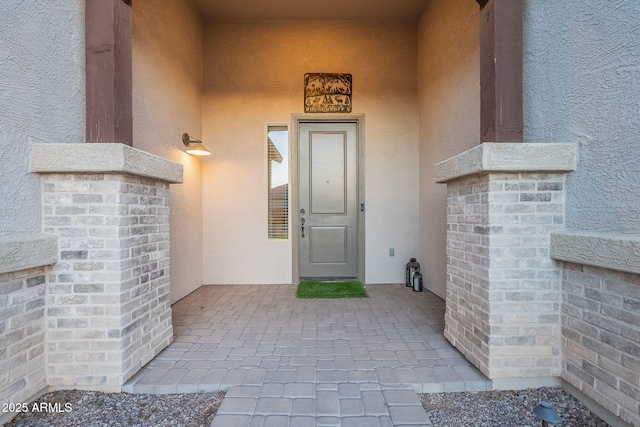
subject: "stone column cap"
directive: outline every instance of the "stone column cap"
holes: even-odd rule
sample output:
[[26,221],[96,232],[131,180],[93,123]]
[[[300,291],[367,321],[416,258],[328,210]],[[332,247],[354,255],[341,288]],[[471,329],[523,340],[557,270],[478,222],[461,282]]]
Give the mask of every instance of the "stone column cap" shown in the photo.
[[612,232],[566,231],[562,232],[555,232],[551,234],[550,251],[551,258],[558,260],[599,267],[636,274],[640,274],[640,234],[624,234]]
[[160,157],[123,144],[114,143],[35,143],[31,145],[30,171],[34,173],[123,173],[151,178],[171,183],[183,183],[183,166]]
[[576,145],[571,143],[500,143],[486,142],[435,165],[435,177],[437,183],[444,183],[467,176],[486,173],[521,172],[533,173],[538,172],[570,172],[576,170]]
[[4,236],[0,237],[0,274],[29,269],[53,264],[58,261],[58,239],[56,235],[41,233],[43,234],[14,235]]

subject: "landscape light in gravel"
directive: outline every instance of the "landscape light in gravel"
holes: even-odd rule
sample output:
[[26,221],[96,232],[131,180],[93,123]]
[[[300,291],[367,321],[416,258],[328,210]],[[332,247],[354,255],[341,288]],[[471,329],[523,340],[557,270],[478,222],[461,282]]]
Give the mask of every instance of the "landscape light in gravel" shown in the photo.
[[543,420],[542,423],[542,427],[548,427],[549,423],[555,424],[561,421],[561,419],[557,413],[555,412],[551,403],[543,401],[541,401],[539,405],[533,409],[534,414],[539,418]]

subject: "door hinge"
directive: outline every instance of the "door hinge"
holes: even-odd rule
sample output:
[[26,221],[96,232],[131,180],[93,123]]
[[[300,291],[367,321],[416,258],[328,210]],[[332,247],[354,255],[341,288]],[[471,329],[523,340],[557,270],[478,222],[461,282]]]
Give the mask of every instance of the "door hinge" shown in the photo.
[[360,202],[360,211],[363,212],[364,212],[365,208],[365,206],[364,202]]

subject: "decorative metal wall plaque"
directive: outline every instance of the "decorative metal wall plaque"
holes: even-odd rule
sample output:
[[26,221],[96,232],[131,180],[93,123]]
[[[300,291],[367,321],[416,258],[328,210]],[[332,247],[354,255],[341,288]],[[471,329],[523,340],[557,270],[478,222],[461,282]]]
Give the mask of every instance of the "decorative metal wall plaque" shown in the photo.
[[352,74],[320,73],[307,73],[305,76],[305,93],[304,97],[305,109],[305,113],[350,113],[352,110]]

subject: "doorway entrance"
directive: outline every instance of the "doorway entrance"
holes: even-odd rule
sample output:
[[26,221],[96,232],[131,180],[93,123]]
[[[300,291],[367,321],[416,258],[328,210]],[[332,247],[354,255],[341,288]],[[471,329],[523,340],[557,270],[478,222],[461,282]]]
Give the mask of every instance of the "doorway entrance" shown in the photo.
[[294,239],[294,264],[297,268],[293,279],[332,280],[357,278],[363,281],[364,269],[364,254],[363,229],[365,205],[363,195],[360,134],[360,120],[346,120],[343,116],[338,120],[294,120],[295,132],[293,136],[296,140],[293,145],[296,149],[297,169],[294,176],[297,182],[297,188],[294,193],[297,199],[292,214],[298,236]]

